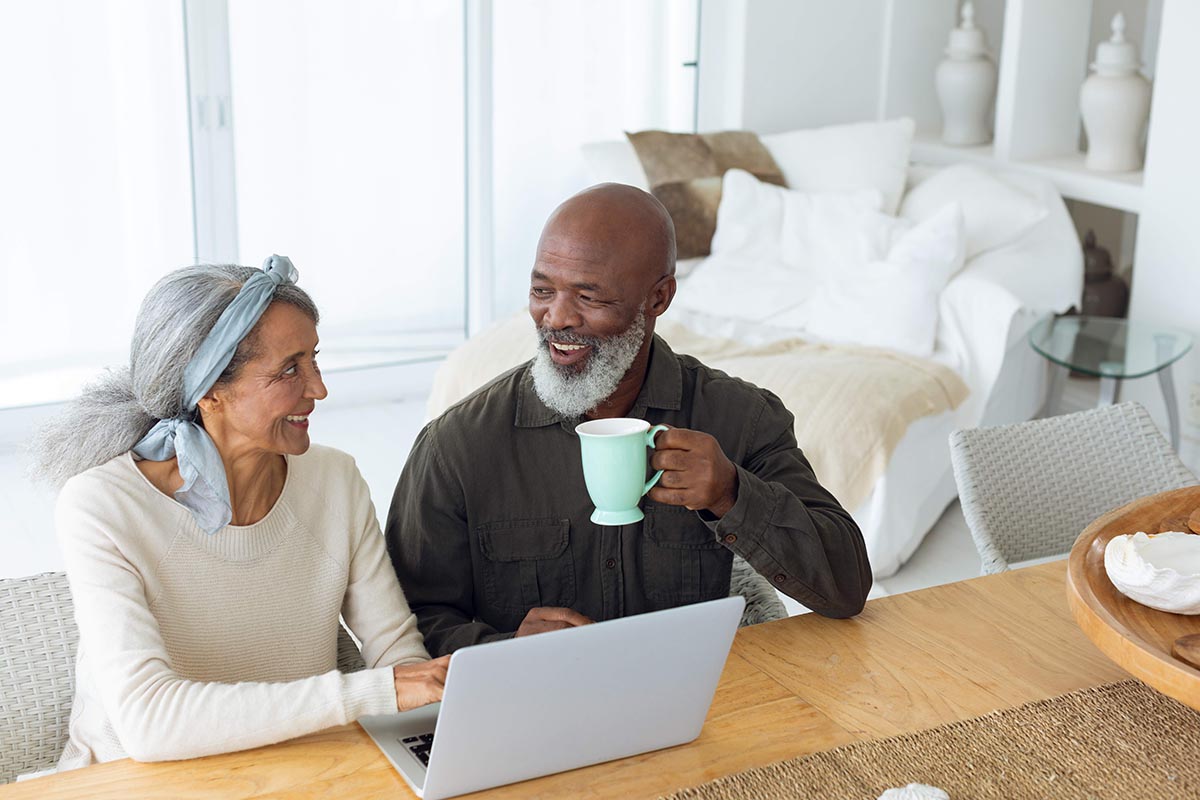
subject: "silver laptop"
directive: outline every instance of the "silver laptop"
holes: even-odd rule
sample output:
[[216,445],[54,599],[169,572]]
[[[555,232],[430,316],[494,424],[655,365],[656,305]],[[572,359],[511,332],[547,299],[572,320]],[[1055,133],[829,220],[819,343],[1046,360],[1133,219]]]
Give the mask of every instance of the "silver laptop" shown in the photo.
[[442,703],[398,714],[363,717],[360,723],[420,798],[436,800],[689,742],[699,736],[742,613],[745,599],[737,596],[585,626],[465,648],[452,654]]

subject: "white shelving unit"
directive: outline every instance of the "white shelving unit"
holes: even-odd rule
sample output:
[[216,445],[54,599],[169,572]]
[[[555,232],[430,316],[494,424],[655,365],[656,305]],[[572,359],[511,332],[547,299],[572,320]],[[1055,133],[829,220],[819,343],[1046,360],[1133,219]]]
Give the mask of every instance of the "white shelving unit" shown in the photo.
[[[1200,124],[1194,81],[1200,70],[1200,0],[976,0],[976,17],[997,57],[998,79],[993,143],[983,147],[957,148],[940,143],[941,121],[933,81],[933,67],[940,58],[959,0],[886,0],[886,33],[878,116],[883,119],[907,114],[917,121],[918,137],[913,149],[914,160],[940,165],[968,162],[1041,175],[1051,180],[1066,198],[1125,212],[1121,236],[1122,263],[1133,262],[1132,298],[1128,316],[1190,331],[1200,341],[1195,299],[1200,293],[1200,238],[1195,221],[1195,192],[1200,183],[1200,151],[1194,138]],[[1078,94],[1097,42],[1107,38],[1109,21],[1118,10],[1124,13],[1153,89],[1144,171],[1120,174],[1094,172],[1083,167]],[[1176,401],[1181,410],[1196,407],[1200,392],[1200,348],[1196,348],[1176,366]],[[1156,381],[1132,381],[1122,388],[1122,398],[1141,401],[1166,431],[1165,407]],[[1200,413],[1185,414],[1181,454],[1187,464],[1200,469]],[[1084,207],[1075,211],[1090,216],[1098,211]]]
[[998,157],[992,145],[973,147],[957,147],[946,145],[932,136],[918,136],[913,145],[912,158],[915,162],[936,165],[945,165],[966,162],[1038,175],[1052,181],[1064,197],[1135,213],[1141,210],[1143,171],[1127,173],[1105,174],[1087,170],[1084,165],[1084,153],[1078,152],[1060,156],[1023,160],[1005,159]]
[[[1097,34],[1118,9],[1149,26],[1158,26],[1162,0],[976,0],[977,20],[986,33],[998,67],[993,143],[977,147],[954,147],[940,142],[941,120],[932,76],[958,12],[959,0],[926,0],[918,5],[904,0],[890,0],[888,11],[890,35],[886,44],[879,117],[913,116],[918,133],[912,152],[914,162],[942,165],[966,162],[1038,175],[1051,180],[1065,197],[1136,214],[1142,210],[1143,172],[1105,173],[1085,169],[1080,144],[1082,127],[1079,109],[1079,89],[1087,76]],[[1141,44],[1143,61],[1154,58]],[[1156,31],[1142,41],[1158,42]],[[1154,64],[1149,63],[1146,72],[1154,74]]]

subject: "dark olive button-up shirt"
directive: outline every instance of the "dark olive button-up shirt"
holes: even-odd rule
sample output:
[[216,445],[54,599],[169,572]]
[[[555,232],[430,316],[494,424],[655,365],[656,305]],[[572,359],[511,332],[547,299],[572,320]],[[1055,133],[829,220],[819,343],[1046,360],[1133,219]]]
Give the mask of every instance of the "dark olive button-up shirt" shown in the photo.
[[819,483],[794,438],[793,417],[774,394],[671,351],[662,339],[654,337],[646,380],[629,416],[708,433],[715,438],[738,471],[738,501],[723,518],[643,499],[644,521],[615,528],[590,522],[593,507],[584,484],[576,419],[563,418],[543,404],[535,392],[528,364],[507,372],[427,425],[418,437],[397,486],[386,525],[387,548],[431,654],[440,655],[468,645],[512,635],[531,607],[567,606],[597,621],[726,596],[729,592],[732,558],[735,552],[782,591],[819,613],[842,618],[861,611],[872,580],[862,534],[853,519]]

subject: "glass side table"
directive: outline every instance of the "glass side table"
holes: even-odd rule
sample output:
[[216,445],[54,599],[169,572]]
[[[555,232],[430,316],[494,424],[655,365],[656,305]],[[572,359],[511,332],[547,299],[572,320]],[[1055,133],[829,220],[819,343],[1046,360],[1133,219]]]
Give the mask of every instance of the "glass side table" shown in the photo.
[[1037,324],[1029,334],[1031,347],[1055,365],[1046,402],[1042,410],[1042,416],[1052,415],[1059,402],[1068,372],[1072,370],[1100,378],[1100,407],[1118,402],[1122,380],[1157,374],[1167,409],[1172,447],[1178,450],[1179,436],[1178,411],[1171,366],[1192,348],[1192,335],[1182,331],[1151,323],[1114,318],[1081,316],[1047,318]]

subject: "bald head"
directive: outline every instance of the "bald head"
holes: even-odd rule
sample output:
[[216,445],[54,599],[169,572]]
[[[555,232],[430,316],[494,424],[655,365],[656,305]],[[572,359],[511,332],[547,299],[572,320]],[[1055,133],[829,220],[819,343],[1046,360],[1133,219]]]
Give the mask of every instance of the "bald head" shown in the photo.
[[558,206],[547,221],[538,246],[539,256],[548,251],[556,256],[600,266],[607,265],[626,273],[627,277],[649,286],[666,275],[674,275],[676,256],[674,227],[666,208],[650,194],[635,187],[606,182],[581,191]]

